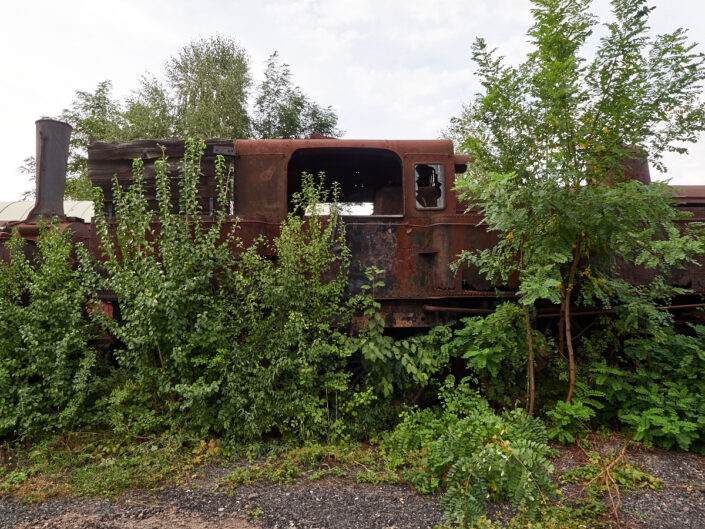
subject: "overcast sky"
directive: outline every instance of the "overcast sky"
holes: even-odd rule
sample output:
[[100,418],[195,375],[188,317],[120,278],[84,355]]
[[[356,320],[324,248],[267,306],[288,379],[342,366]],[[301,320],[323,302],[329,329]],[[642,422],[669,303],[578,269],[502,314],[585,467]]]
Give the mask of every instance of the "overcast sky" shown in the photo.
[[[435,138],[477,90],[469,48],[478,35],[516,64],[527,52],[525,33],[531,23],[529,0],[399,0],[207,0],[195,1],[111,0],[66,0],[38,1],[26,0],[3,5],[0,25],[0,201],[17,199],[31,184],[17,169],[25,157],[34,154],[35,120],[43,116],[55,116],[71,104],[76,90],[93,91],[101,80],[112,80],[115,96],[122,98],[136,87],[140,75],[148,71],[159,74],[165,61],[192,39],[219,34],[237,39],[250,56],[252,73],[256,81],[260,80],[267,56],[277,49],[283,62],[290,63],[295,82],[318,104],[334,106],[346,138]],[[657,8],[650,21],[654,32],[661,33],[680,27],[689,28],[691,39],[705,42],[705,3],[701,0],[651,0]],[[669,177],[677,184],[705,184],[705,139],[686,156],[668,159]],[[609,1],[595,0],[593,9],[604,21],[609,15]]]

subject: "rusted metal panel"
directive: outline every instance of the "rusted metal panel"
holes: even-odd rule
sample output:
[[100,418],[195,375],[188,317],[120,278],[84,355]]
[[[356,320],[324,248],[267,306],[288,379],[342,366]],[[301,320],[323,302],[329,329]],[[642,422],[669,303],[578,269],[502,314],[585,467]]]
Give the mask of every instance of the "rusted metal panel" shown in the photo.
[[[168,162],[167,176],[170,182],[171,199],[174,209],[178,201],[178,184],[181,173],[179,159],[184,156],[186,142],[182,140],[137,140],[120,144],[96,142],[88,147],[87,175],[93,186],[101,188],[104,198],[104,212],[108,218],[112,218],[113,188],[116,181],[124,190],[133,182],[133,160],[139,158],[143,161],[142,179],[143,192],[150,208],[156,209],[155,161],[166,155]],[[226,165],[230,166],[235,158],[230,154],[233,150],[233,141],[216,138],[206,140],[206,146],[201,162],[201,177],[197,185],[200,205],[205,214],[210,214],[217,197],[217,188],[215,178],[215,160],[218,152],[225,155]]]
[[244,156],[249,156],[273,154],[282,155],[289,159],[295,150],[304,148],[317,149],[344,148],[360,148],[383,149],[395,152],[401,156],[407,153],[414,153],[434,155],[453,155],[453,145],[451,140],[379,140],[357,139],[318,139],[308,140],[304,139],[288,140],[255,140],[239,139],[234,142],[237,155]]
[[242,217],[245,222],[249,219],[256,220],[267,220],[280,221],[284,219],[287,213],[286,156],[279,154],[253,156],[238,154],[235,163],[235,183],[234,187],[235,203],[235,214]]
[[[227,154],[233,162],[235,171],[234,207],[240,237],[246,245],[259,236],[271,239],[278,235],[280,224],[291,209],[292,178],[300,178],[300,171],[328,168],[337,173],[349,198],[369,203],[371,212],[365,216],[356,214],[345,217],[346,241],[352,253],[348,294],[358,294],[367,281],[365,270],[372,266],[383,270],[384,287],[375,289],[374,296],[381,304],[386,324],[391,327],[425,327],[441,322],[455,311],[482,314],[492,309],[496,296],[494,287],[475,268],[464,266],[454,275],[449,267],[461,251],[489,248],[496,242],[496,236],[486,230],[479,212],[460,202],[453,188],[455,174],[464,171],[471,158],[454,153],[450,140],[348,140],[317,138],[309,140],[238,140],[233,144],[223,140],[208,140],[207,164],[219,152]],[[112,171],[125,183],[129,178],[127,160],[136,156],[150,161],[162,155],[156,144],[165,144],[172,160],[183,155],[183,142],[139,141],[121,145],[97,144],[89,149],[89,174],[96,185],[104,186]],[[679,205],[694,212],[694,220],[705,220],[705,186],[685,186],[675,192]],[[416,195],[425,184],[419,182],[418,164],[428,171],[430,166],[442,193],[431,207]],[[675,272],[674,283],[705,294],[705,274],[701,268],[691,266]],[[625,274],[637,285],[650,279],[646,271],[625,266]],[[200,191],[213,194],[211,169],[206,168]],[[643,163],[629,170],[646,180]],[[154,176],[148,163],[145,172],[148,179]],[[517,288],[517,278],[511,277],[510,288]],[[273,251],[264,246],[263,253]]]
[[[694,205],[699,204],[705,204],[705,185],[691,185],[687,186],[672,186],[674,190],[674,195],[678,202],[690,204]],[[705,217],[703,214],[701,218]]]

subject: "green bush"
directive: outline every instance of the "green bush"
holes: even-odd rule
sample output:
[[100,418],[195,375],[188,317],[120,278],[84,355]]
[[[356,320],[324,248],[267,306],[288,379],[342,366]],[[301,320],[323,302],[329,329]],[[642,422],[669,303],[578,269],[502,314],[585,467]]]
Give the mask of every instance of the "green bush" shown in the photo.
[[[175,429],[201,438],[220,437],[229,441],[260,441],[265,435],[304,439],[346,434],[347,420],[372,398],[368,393],[353,394],[348,388],[347,360],[356,347],[343,332],[354,307],[343,302],[349,259],[342,224],[335,206],[326,218],[317,214],[319,202],[336,202],[335,185],[331,194],[324,190],[323,177],[304,176],[302,191],[293,198],[295,209],[282,224],[279,236],[270,241],[261,238],[247,246],[238,238],[237,223],[227,223],[229,180],[222,157],[217,160],[218,199],[215,213],[210,217],[203,216],[196,193],[204,142],[187,142],[177,204],[172,204],[166,158],[155,163],[157,211],[150,211],[144,189],[141,160],[134,161],[134,182],[127,190],[114,185],[116,221],[111,225],[99,212],[96,220],[100,258],[93,261],[82,247],[72,248],[68,232],[62,234],[54,224],[43,227],[33,259],[26,258],[19,237],[8,242],[9,262],[0,264],[0,438],[11,439],[56,430],[108,427],[121,434],[151,434]],[[98,290],[115,293],[119,302],[115,318],[106,316],[96,301]],[[98,353],[90,342],[104,331],[117,340],[110,353]],[[96,212],[102,211],[98,191]]]
[[204,142],[187,142],[177,210],[172,212],[166,159],[155,163],[159,221],[148,207],[142,184],[141,163],[136,160],[134,185],[125,191],[115,187],[116,226],[110,227],[102,216],[97,221],[106,273],[101,287],[118,295],[121,318],[103,322],[120,342],[115,354],[119,369],[111,382],[109,422],[116,431],[147,433],[169,428],[184,428],[198,435],[253,441],[267,434],[304,438],[324,436],[343,423],[336,423],[338,395],[347,390],[348,375],[343,370],[350,351],[335,324],[344,326],[348,311],[341,298],[347,281],[348,251],[336,209],[326,219],[318,215],[316,204],[337,201],[323,190],[323,180],[305,176],[302,191],[292,199],[296,208],[281,225],[280,235],[270,242],[260,238],[246,248],[237,236],[237,228],[226,230],[228,183],[221,157],[218,163],[219,200],[215,216],[207,223],[198,204],[197,187]]
[[546,414],[552,424],[548,431],[549,438],[556,439],[561,443],[565,444],[574,442],[589,431],[589,423],[597,416],[597,411],[603,409],[603,403],[594,398],[605,397],[605,394],[599,391],[590,390],[583,382],[577,382],[574,395],[570,402],[557,401],[552,409],[547,410]]
[[402,414],[402,421],[385,441],[389,464],[392,468],[396,465],[405,467],[403,474],[420,492],[446,491],[441,503],[449,522],[471,526],[484,515],[487,503],[492,499],[507,499],[514,507],[531,515],[553,494],[554,488],[549,478],[552,468],[548,458],[551,453],[545,428],[539,420],[526,415],[521,409],[496,414],[485,400],[464,381],[456,389],[450,376],[441,393],[442,405],[439,410],[425,409]]
[[[227,186],[220,159],[218,174],[220,189],[217,214],[208,226],[204,222],[197,198],[197,184],[200,172],[200,157],[204,147],[203,142],[188,142],[179,183],[179,200],[177,212],[172,211],[166,159],[155,162],[159,225],[155,223],[157,212],[150,211],[143,191],[142,162],[136,159],[134,166],[134,183],[125,191],[115,184],[116,224],[111,227],[100,213],[95,221],[101,242],[103,277],[97,278],[102,289],[117,294],[121,318],[104,319],[103,323],[120,344],[113,353],[119,369],[110,382],[108,420],[114,430],[134,433],[147,433],[181,422],[204,434],[214,426],[209,408],[218,388],[203,376],[217,358],[218,341],[225,340],[226,322],[219,314],[223,295],[218,279],[221,272],[234,265],[234,259],[227,246],[233,235],[223,235],[226,208]],[[96,196],[96,211],[101,211],[101,196]]]
[[342,404],[346,402],[349,375],[344,369],[351,351],[342,332],[350,316],[349,306],[342,300],[347,278],[349,252],[344,242],[344,232],[336,209],[325,219],[316,214],[316,204],[324,202],[336,203],[337,195],[329,196],[323,189],[322,181],[305,175],[302,193],[294,197],[295,209],[281,226],[281,234],[271,244],[276,260],[264,258],[254,245],[242,253],[240,264],[225,281],[230,302],[227,346],[221,347],[226,367],[218,372],[223,394],[218,402],[219,420],[226,429],[243,432],[245,439],[253,439],[271,431],[304,439],[329,435],[342,428]]
[[669,449],[674,447],[705,453],[705,353],[705,325],[693,326],[693,335],[678,334],[671,329],[664,329],[660,335],[634,338],[626,341],[619,365],[610,367],[604,362],[594,363],[592,370],[597,389],[605,393],[608,405],[605,411],[605,418],[615,417],[627,430],[632,431],[635,440]]
[[99,332],[87,317],[90,299],[95,299],[93,284],[85,280],[88,258],[82,247],[73,248],[68,230],[61,233],[58,223],[42,225],[32,260],[26,258],[24,241],[15,235],[7,244],[10,258],[8,263],[0,262],[0,380],[0,438],[20,439],[42,432],[80,428],[96,421],[95,398],[105,390],[99,371],[100,359],[96,350],[88,344]]
[[[462,326],[454,332],[454,338],[449,346],[455,355],[462,356],[466,361],[466,367],[482,381],[488,399],[499,406],[513,406],[519,401],[523,401],[526,393],[526,371],[527,355],[526,330],[522,308],[515,303],[506,302],[499,305],[494,313],[484,316],[465,318],[461,320]],[[553,344],[540,331],[532,330],[532,342],[535,351],[547,351],[553,348]]]
[[[357,340],[350,341],[355,349],[360,351],[362,358],[367,364],[365,384],[386,399],[394,397],[402,399],[413,399],[412,395],[428,385],[432,378],[447,370],[452,351],[447,344],[452,338],[452,331],[450,327],[440,325],[433,328],[426,334],[418,334],[404,339],[396,339],[386,334],[384,320],[379,310],[380,303],[370,300],[366,304],[364,313],[367,323],[366,329]],[[373,279],[374,269],[367,271],[368,278],[378,287],[382,283]]]

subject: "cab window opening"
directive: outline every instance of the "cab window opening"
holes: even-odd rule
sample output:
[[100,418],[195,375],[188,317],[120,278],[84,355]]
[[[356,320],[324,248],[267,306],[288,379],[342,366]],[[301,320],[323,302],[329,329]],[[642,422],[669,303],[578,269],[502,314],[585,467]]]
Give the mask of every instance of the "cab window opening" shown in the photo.
[[[403,214],[402,163],[398,155],[386,149],[366,148],[308,148],[295,151],[290,158],[287,171],[287,192],[288,210],[293,211],[292,198],[295,193],[301,190],[302,173],[325,174],[325,184],[328,189],[337,181],[340,186],[340,202],[341,214],[349,216],[382,216]],[[326,205],[322,205],[320,213],[325,214]]]

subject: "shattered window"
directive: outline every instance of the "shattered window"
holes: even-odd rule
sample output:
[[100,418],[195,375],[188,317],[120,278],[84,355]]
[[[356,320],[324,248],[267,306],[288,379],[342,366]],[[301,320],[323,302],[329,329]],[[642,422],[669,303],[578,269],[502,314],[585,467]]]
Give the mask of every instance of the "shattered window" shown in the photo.
[[443,172],[443,168],[442,164],[416,164],[414,168],[416,203],[417,209],[443,209],[445,206],[445,194]]

